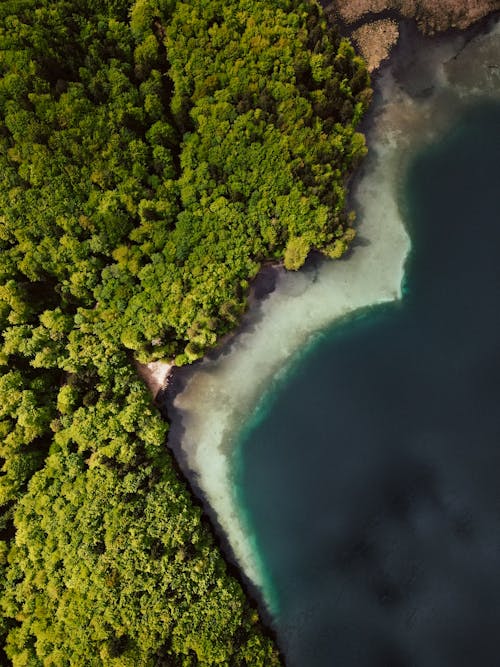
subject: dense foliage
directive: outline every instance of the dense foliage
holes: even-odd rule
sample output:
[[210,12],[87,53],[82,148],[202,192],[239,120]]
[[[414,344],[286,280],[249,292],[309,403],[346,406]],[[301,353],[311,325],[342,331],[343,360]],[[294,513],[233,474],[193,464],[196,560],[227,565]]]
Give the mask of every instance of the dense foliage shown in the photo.
[[0,503],[1,636],[6,640],[3,659],[18,667],[42,665],[252,665],[275,666],[279,659],[236,581],[230,577],[208,529],[165,448],[166,429],[135,373],[133,362],[174,356],[179,364],[196,359],[236,322],[244,307],[248,284],[265,258],[282,259],[289,269],[299,268],[313,247],[339,257],[355,235],[344,212],[346,179],[365,147],[355,127],[369,99],[367,73],[347,42],[328,29],[317,5],[289,0],[136,0],[4,0],[0,5]]
[[162,448],[165,431],[164,423],[153,412],[143,385],[129,376],[127,383],[74,409],[78,402],[79,384],[71,384],[66,397],[71,396],[60,419],[45,466],[33,478],[16,511],[17,536],[10,554],[3,603],[5,616],[16,621],[8,634],[6,652],[15,665],[189,665],[277,665],[276,656],[256,625],[257,617],[245,602],[241,588],[229,575],[208,531]]

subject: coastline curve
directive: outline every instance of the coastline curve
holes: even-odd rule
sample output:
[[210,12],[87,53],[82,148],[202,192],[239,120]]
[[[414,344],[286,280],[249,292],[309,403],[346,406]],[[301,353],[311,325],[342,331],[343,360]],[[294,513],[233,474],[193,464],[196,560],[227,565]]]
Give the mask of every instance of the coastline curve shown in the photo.
[[411,246],[404,222],[404,208],[400,198],[401,182],[408,162],[416,152],[452,124],[460,109],[478,97],[500,95],[500,69],[490,68],[493,57],[500,63],[500,23],[496,20],[485,32],[468,41],[467,34],[429,39],[417,34],[415,29],[405,23],[401,27],[401,38],[388,64],[381,69],[377,77],[375,101],[364,128],[371,151],[354,183],[352,201],[358,213],[358,239],[349,257],[338,261],[311,259],[300,273],[274,272],[271,291],[255,302],[245,317],[236,335],[212,355],[190,368],[176,369],[176,375],[162,401],[171,421],[169,444],[216,527],[230,558],[238,564],[251,586],[262,592],[264,601],[272,613],[272,588],[260,563],[254,537],[237,506],[233,476],[233,449],[239,433],[272,383],[279,382],[324,328],[359,309],[400,298],[404,289],[404,265]]

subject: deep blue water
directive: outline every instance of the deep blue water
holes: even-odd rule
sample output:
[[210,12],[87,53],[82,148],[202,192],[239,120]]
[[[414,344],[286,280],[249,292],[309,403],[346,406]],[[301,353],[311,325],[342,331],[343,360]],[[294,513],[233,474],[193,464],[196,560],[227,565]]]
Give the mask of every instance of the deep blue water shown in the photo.
[[241,507],[257,537],[259,551],[271,583],[268,593],[276,608],[274,623],[289,667],[499,667],[500,656],[500,105],[485,103],[467,111],[451,132],[413,159],[401,197],[412,242],[402,302],[376,307],[329,329],[265,399],[270,409],[257,411],[241,437],[238,453],[238,485]]

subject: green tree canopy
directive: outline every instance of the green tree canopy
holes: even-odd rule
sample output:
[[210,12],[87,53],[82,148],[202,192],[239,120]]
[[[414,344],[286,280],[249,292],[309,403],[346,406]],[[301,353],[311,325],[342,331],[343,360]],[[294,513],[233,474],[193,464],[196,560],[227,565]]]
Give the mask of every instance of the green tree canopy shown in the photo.
[[0,4],[0,634],[6,645],[0,660],[18,667],[57,665],[274,667],[280,659],[237,581],[228,572],[205,519],[166,448],[167,429],[135,373],[134,362],[174,357],[179,365],[197,359],[237,322],[246,305],[249,283],[269,258],[295,271],[315,249],[335,259],[344,253],[355,233],[345,209],[347,179],[366,149],[356,127],[371,95],[365,65],[325,19],[314,0],[6,0]]

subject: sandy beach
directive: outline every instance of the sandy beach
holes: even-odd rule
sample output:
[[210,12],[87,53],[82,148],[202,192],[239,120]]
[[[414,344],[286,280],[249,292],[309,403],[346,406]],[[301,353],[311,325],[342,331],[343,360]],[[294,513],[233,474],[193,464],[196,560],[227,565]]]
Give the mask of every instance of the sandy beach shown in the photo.
[[154,399],[156,398],[160,390],[163,390],[167,388],[169,380],[174,364],[170,362],[162,361],[155,361],[146,364],[142,364],[136,361],[136,367],[139,375],[145,382]]

